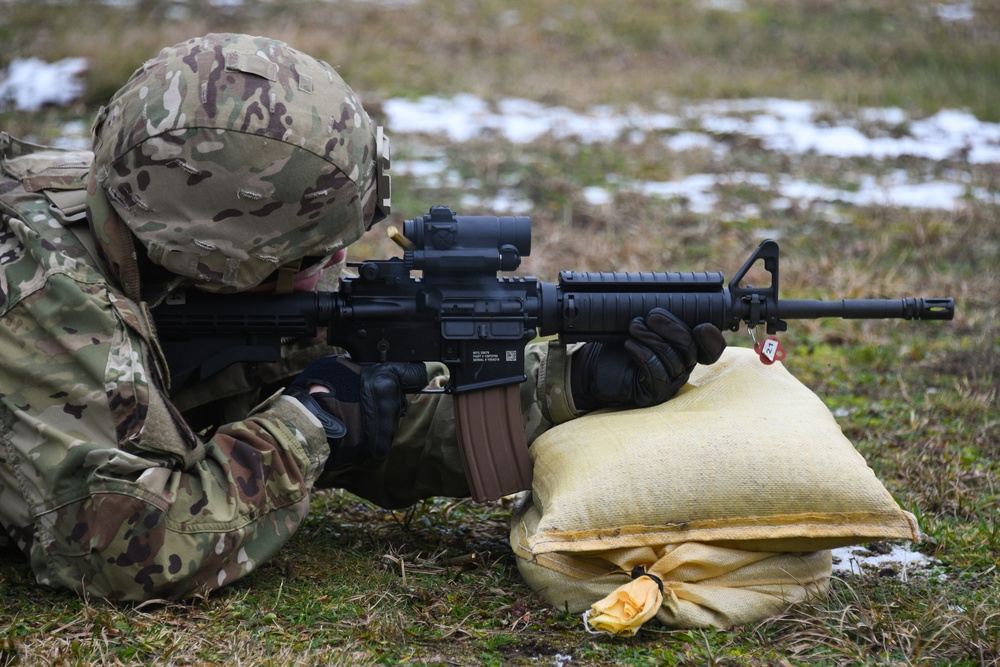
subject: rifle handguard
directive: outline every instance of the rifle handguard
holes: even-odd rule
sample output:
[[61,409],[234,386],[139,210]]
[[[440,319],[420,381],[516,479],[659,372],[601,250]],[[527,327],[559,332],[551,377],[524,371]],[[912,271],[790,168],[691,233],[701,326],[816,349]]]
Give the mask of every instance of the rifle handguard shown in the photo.
[[456,424],[463,462],[472,497],[477,502],[492,500],[531,488],[532,466],[522,420],[518,384],[511,384],[475,391],[456,393],[454,397]]

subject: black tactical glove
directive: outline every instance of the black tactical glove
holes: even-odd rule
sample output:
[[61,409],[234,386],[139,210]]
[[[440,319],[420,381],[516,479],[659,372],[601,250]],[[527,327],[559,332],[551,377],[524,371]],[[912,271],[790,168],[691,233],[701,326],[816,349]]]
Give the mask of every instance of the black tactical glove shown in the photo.
[[330,471],[344,468],[371,460],[382,460],[388,453],[400,419],[405,414],[407,405],[405,394],[425,388],[428,382],[425,365],[415,363],[391,362],[367,365],[354,364],[347,355],[324,357],[310,364],[283,393],[297,399],[320,420],[325,429],[331,450],[325,469]]
[[711,364],[718,360],[726,346],[725,339],[718,328],[710,324],[700,324],[692,330],[673,314],[661,308],[654,308],[644,318],[636,317],[629,325],[629,338],[622,344],[589,342],[571,356],[571,383],[575,408],[587,411],[605,407],[647,407],[659,404],[673,397],[686,382],[697,363]]

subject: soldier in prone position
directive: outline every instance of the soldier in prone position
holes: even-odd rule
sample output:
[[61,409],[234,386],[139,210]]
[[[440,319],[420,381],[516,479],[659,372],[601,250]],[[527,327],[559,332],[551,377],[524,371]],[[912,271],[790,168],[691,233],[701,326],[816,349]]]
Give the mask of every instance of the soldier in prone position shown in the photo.
[[[241,578],[274,554],[303,522],[313,488],[340,487],[392,509],[435,495],[461,497],[469,494],[457,444],[450,395],[406,393],[446,382],[442,364],[387,363],[359,366],[323,342],[289,345],[280,363],[235,365],[206,380],[172,388],[149,311],[178,288],[200,289],[223,299],[232,292],[311,290],[334,279],[344,263],[344,249],[387,213],[390,193],[377,156],[383,139],[351,90],[330,66],[275,40],[215,33],[167,48],[137,71],[94,120],[93,151],[63,155],[1,135],[0,215],[0,543],[23,551],[40,583],[102,598],[140,600],[202,594]],[[662,311],[634,321],[625,344],[529,344],[521,402],[528,443],[549,427],[601,406],[651,406],[669,399],[681,387],[695,364],[717,361],[725,344],[717,328],[701,326],[697,333]],[[64,205],[85,182],[85,221],[78,223]]]

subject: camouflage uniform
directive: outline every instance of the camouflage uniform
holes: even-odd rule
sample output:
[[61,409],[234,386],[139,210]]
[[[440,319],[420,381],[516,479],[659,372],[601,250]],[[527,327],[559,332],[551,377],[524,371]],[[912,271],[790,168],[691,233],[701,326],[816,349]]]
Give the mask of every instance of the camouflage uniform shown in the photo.
[[[312,488],[338,485],[388,507],[405,506],[430,495],[467,495],[448,396],[420,395],[412,400],[388,459],[338,474],[323,473],[329,447],[319,421],[293,398],[270,392],[314,359],[335,350],[320,345],[288,350],[282,363],[263,367],[238,366],[169,398],[165,369],[147,309],[182,284],[220,293],[255,286],[284,262],[307,256],[330,256],[362,234],[376,207],[373,162],[374,143],[350,140],[375,134],[359,102],[330,67],[269,39],[213,34],[169,49],[138,71],[96,120],[93,168],[91,152],[52,152],[0,136],[3,172],[0,189],[0,518],[7,535],[28,557],[39,582],[93,596],[130,600],[176,597],[204,593],[248,574],[287,542],[307,513]],[[521,395],[529,441],[553,423],[571,418],[565,353],[559,346],[533,345],[526,354],[529,377]],[[285,114],[294,96],[315,96],[310,115]],[[82,184],[86,183],[90,230],[78,222]],[[222,219],[241,222],[221,239],[213,225]],[[267,142],[282,142],[284,156],[276,163],[266,151]],[[442,368],[431,367],[433,382],[443,383]],[[206,206],[217,213],[205,221]]]

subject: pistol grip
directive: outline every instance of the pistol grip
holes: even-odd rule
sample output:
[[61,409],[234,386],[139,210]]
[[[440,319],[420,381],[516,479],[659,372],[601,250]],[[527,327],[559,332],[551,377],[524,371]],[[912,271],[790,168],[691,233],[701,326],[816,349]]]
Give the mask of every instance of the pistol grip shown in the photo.
[[479,502],[490,500],[531,488],[532,466],[522,420],[518,384],[510,384],[486,389],[455,393],[454,398],[457,431],[465,470],[473,499]]

